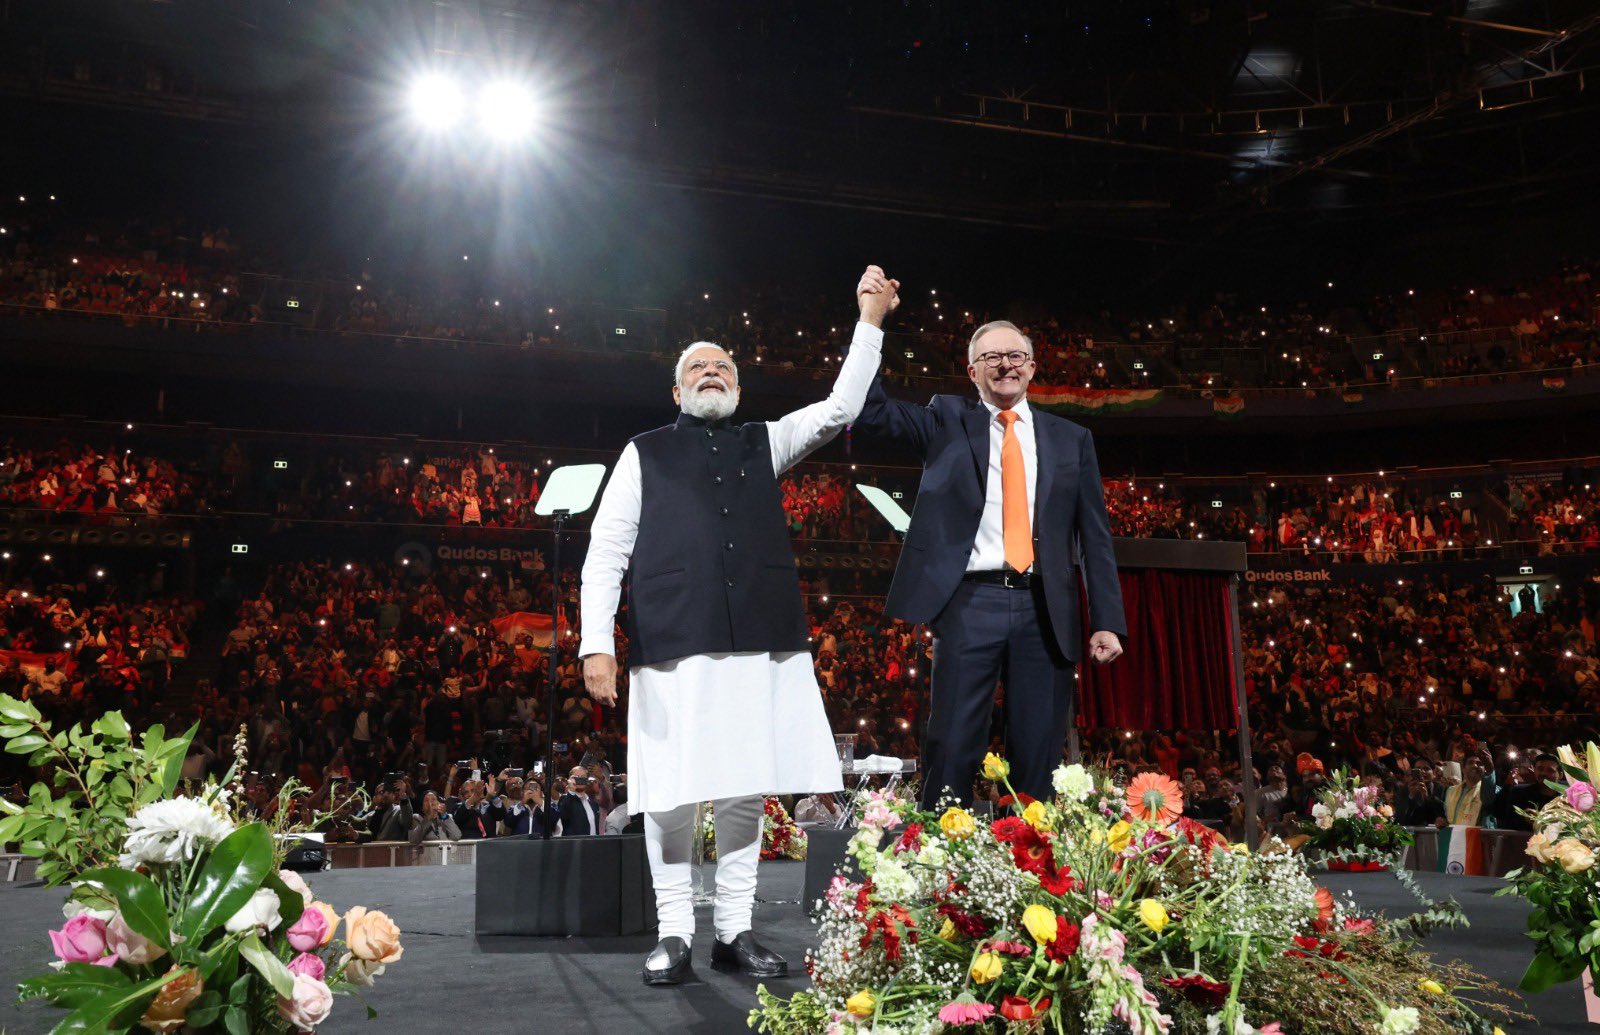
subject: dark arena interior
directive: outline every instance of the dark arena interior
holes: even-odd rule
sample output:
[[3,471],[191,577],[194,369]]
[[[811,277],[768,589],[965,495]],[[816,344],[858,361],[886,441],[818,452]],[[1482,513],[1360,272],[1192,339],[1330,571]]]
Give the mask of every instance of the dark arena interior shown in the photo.
[[[539,504],[558,468],[617,464],[630,439],[685,418],[672,396],[691,343],[711,342],[737,364],[738,422],[775,422],[843,385],[869,265],[895,283],[875,373],[891,404],[988,398],[978,329],[1005,320],[1027,346],[1029,412],[1093,435],[1078,500],[1101,501],[1120,556],[1237,543],[1236,615],[1215,638],[1249,721],[1194,722],[1170,706],[1079,709],[1070,751],[1120,780],[1160,775],[1182,793],[1182,815],[1234,844],[1307,831],[1327,778],[1346,768],[1417,842],[1405,856],[1429,902],[1454,899],[1463,914],[1407,945],[1516,989],[1536,951],[1534,903],[1491,894],[1525,863],[1578,875],[1582,851],[1543,857],[1532,811],[1562,797],[1588,822],[1556,749],[1600,737],[1600,9],[1592,0],[1072,0],[1065,2],[710,0],[0,0],[0,690],[62,731],[116,709],[132,729],[194,730],[178,794],[229,778],[236,815],[321,834],[329,898],[384,911],[408,944],[367,996],[380,1021],[343,997],[317,1031],[744,1031],[758,981],[714,971],[704,902],[692,981],[675,990],[640,986],[655,926],[613,937],[487,936],[481,854],[531,831],[524,804],[572,798],[630,830],[630,642],[619,630],[615,701],[590,699],[581,609],[594,509],[556,523]],[[776,478],[826,725],[867,755],[926,761],[941,621],[905,621],[885,597],[918,557],[943,491],[935,465],[852,414]],[[973,1022],[894,1022],[802,966],[826,930],[806,918],[801,861],[763,862],[754,927],[790,965],[769,991],[833,995],[817,1022],[772,1032],[1082,1031],[1062,1013],[1033,1028],[971,977]],[[1,984],[44,974],[67,892],[30,839],[0,825]],[[1492,1025],[1378,1014],[1340,1024],[1244,1011],[1239,1032],[1577,1031],[1600,1016],[1578,967]],[[73,786],[27,744],[0,757],[0,795],[17,808]],[[1417,905],[1388,875],[1347,876],[1312,865],[1311,877],[1381,918]],[[286,1030],[223,1004],[163,1030]],[[1006,755],[1020,702],[1008,685],[975,744]],[[0,1029],[49,1032],[63,1004],[7,1000]],[[959,795],[1004,816],[1019,799],[974,770]],[[905,542],[857,487],[877,487],[914,516]],[[1175,1033],[1205,1029],[1171,986],[1158,991]],[[1125,691],[1180,703],[1192,690],[1175,674]],[[804,788],[764,788],[808,830]],[[1565,950],[1599,930],[1594,890]],[[1113,673],[1151,645],[1131,631]],[[1448,873],[1469,833],[1482,858]],[[137,1030],[142,1006],[97,1030]],[[1154,1031],[1119,1014],[1099,1031]],[[692,767],[732,765],[710,749]]]

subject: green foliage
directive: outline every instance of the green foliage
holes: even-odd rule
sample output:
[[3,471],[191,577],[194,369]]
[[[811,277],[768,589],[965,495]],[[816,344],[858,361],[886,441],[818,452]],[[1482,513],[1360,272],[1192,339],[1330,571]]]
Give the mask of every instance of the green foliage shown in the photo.
[[273,848],[270,835],[263,825],[252,824],[237,829],[214,848],[197,878],[188,905],[179,922],[178,930],[187,942],[198,942],[223,924],[243,907],[260,887],[273,864]]
[[25,806],[0,803],[6,815],[0,822],[0,843],[19,842],[22,852],[40,860],[38,876],[50,886],[59,885],[88,869],[115,865],[126,830],[127,818],[141,807],[172,794],[196,727],[172,739],[158,723],[136,738],[119,712],[108,712],[84,729],[80,723],[65,731],[56,731],[31,703],[0,694],[0,738],[8,754],[27,756],[27,764],[52,770],[52,783],[34,783]]

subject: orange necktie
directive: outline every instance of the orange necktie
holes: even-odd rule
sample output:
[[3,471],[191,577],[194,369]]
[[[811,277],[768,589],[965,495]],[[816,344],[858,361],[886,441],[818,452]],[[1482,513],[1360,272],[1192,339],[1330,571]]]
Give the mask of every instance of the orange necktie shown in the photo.
[[1024,460],[1021,445],[1013,428],[1020,415],[1013,410],[1002,410],[998,415],[1004,425],[1001,460],[1003,530],[1005,562],[1019,572],[1028,570],[1034,559],[1028,506]]

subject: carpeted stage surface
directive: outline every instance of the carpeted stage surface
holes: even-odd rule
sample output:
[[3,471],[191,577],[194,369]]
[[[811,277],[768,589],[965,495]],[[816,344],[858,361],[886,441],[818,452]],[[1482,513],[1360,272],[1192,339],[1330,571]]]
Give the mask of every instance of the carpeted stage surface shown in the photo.
[[[341,998],[323,1033],[361,1032],[394,1035],[456,1031],[475,1034],[530,1032],[596,1033],[681,1032],[722,1035],[744,1031],[756,982],[715,972],[709,967],[710,910],[702,910],[695,947],[696,981],[675,989],[645,988],[638,974],[653,937],[589,941],[474,937],[474,869],[466,867],[339,870],[314,877],[317,894],[341,910],[360,903],[389,913],[404,931],[405,957],[381,979],[370,1000],[381,1016],[369,1024],[358,1002]],[[1434,896],[1456,895],[1473,922],[1468,930],[1436,933],[1425,944],[1434,955],[1464,959],[1507,986],[1515,986],[1529,955],[1522,934],[1527,907],[1516,899],[1490,897],[1499,881],[1421,874],[1423,886]],[[0,884],[0,986],[10,991],[22,977],[41,968],[50,953],[45,929],[60,926],[62,893],[28,885]],[[797,906],[804,866],[797,863],[763,863],[755,926],[765,942],[788,958],[794,978],[768,984],[788,992],[804,987],[802,959],[814,929]],[[1524,1002],[1540,1022],[1517,1030],[1560,1032],[1585,1031],[1581,989],[1574,983]],[[1390,875],[1329,875],[1325,883],[1339,894],[1350,888],[1365,905],[1399,914],[1411,912],[1413,901]],[[45,1032],[62,1014],[34,1004],[18,1008],[8,993],[0,1010],[0,1028],[12,1035]]]

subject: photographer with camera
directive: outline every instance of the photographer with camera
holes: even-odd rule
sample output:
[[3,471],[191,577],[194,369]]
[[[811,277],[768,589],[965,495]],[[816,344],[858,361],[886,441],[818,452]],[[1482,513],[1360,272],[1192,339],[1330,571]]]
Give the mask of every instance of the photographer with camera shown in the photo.
[[561,836],[585,836],[605,833],[605,813],[601,811],[597,800],[598,786],[583,766],[576,766],[571,769],[568,783],[569,791],[561,796],[557,804],[557,809],[561,824],[560,831]]
[[505,802],[507,802],[504,823],[509,836],[545,837],[547,828],[553,828],[559,819],[557,810],[548,805],[537,775],[522,779],[515,775],[521,770],[507,770]]
[[379,785],[372,798],[371,807],[357,818],[359,823],[370,835],[372,841],[397,841],[406,839],[413,824],[414,813],[409,798],[403,795],[399,787],[392,781],[386,781]]
[[456,842],[462,840],[462,833],[455,820],[447,811],[444,801],[434,792],[430,791],[424,795],[422,813],[414,817],[407,840],[413,845],[418,845],[426,841],[446,840]]

